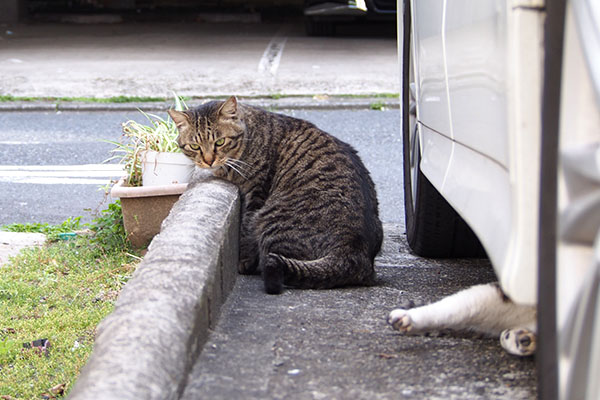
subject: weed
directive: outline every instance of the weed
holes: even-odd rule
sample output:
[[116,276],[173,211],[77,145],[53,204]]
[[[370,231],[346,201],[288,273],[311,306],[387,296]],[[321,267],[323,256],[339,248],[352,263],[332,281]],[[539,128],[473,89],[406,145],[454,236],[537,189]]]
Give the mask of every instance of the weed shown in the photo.
[[379,101],[370,104],[370,109],[373,110],[378,110],[380,111],[385,110],[385,104],[383,101]]
[[[52,388],[72,386],[91,353],[96,325],[112,311],[114,303],[122,286],[128,281],[140,258],[128,253],[129,249],[123,227],[120,203],[111,203],[91,224],[80,224],[80,218],[70,219],[59,225],[39,224],[15,224],[4,226],[4,230],[46,233],[53,235],[75,228],[88,227],[94,235],[78,235],[73,240],[52,242],[40,248],[25,249],[5,265],[0,267],[2,275],[0,282],[0,395],[12,398],[40,398]],[[50,345],[43,350],[25,345],[46,338]]]
[[105,98],[89,97],[38,97],[22,96],[0,95],[0,102],[22,101],[26,102],[41,101],[64,102],[73,102],[96,103],[121,103],[144,102],[163,102],[168,100],[167,98],[159,97],[122,96],[117,96]]
[[10,224],[2,226],[1,230],[12,232],[20,232],[41,233],[45,234],[50,241],[54,241],[59,239],[61,234],[68,233],[84,229],[85,225],[80,223],[81,217],[77,217],[75,218],[70,218],[58,225],[52,225],[45,223]]
[[126,232],[124,228],[122,212],[120,200],[109,204],[107,209],[101,211],[99,216],[93,220],[91,224],[82,224],[80,221],[82,217],[70,218],[58,225],[52,225],[45,223],[10,224],[2,226],[1,230],[12,232],[44,233],[49,241],[56,241],[62,238],[67,234],[87,229],[91,230],[93,234],[89,237],[91,243],[102,248],[104,252],[125,251],[130,250]]
[[[127,184],[130,186],[141,186],[142,178],[142,172],[141,167],[142,163],[143,153],[149,150],[160,152],[180,152],[176,139],[178,135],[178,130],[174,121],[169,117],[164,119],[154,114],[147,113],[140,111],[148,120],[148,124],[143,124],[136,121],[130,120],[123,124],[123,139],[121,142],[113,141],[106,141],[116,146],[112,151],[113,155],[103,162],[108,162],[116,159],[125,166],[125,170],[127,174]],[[181,111],[188,108],[183,99],[174,94],[175,104],[175,109]]]
[[100,215],[91,223],[90,228],[95,234],[90,238],[91,242],[103,248],[105,252],[113,252],[120,249],[127,250],[130,248],[126,232],[124,228],[122,212],[120,200],[118,200],[113,203],[109,204],[107,209],[103,210]]
[[[122,103],[165,102],[169,100],[168,98],[160,97],[117,96],[105,98],[91,97],[38,97],[24,96],[0,95],[0,102],[22,101],[26,102],[41,101],[64,102],[106,103]],[[333,94],[328,96],[332,98],[392,98],[397,99],[400,93],[376,93],[374,94]],[[310,93],[300,94],[288,94],[276,93],[266,97],[276,100],[286,98],[312,97],[315,95]],[[265,98],[264,94],[255,96],[239,96],[240,99],[258,99]],[[192,99],[198,100],[206,98],[195,96],[193,97],[179,97],[183,100],[188,101]],[[230,96],[224,95],[209,96],[212,99],[226,99]]]
[[[68,387],[72,386],[81,368],[91,353],[95,328],[100,321],[112,311],[117,294],[130,277],[134,267],[130,264],[132,259],[123,252],[103,254],[84,237],[69,241],[58,241],[40,249],[29,249],[12,259],[11,264],[2,267],[3,278],[0,282],[0,357],[0,393],[18,398],[39,398],[42,393],[57,385],[66,383]],[[36,351],[24,349],[22,344],[42,338],[49,340],[50,347],[45,356]]]

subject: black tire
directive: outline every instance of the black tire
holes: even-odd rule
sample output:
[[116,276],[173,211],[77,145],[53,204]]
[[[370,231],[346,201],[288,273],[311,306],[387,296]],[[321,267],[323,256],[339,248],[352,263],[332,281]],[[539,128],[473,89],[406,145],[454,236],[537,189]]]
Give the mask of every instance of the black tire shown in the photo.
[[305,31],[308,36],[315,36],[319,37],[334,36],[335,34],[335,26],[334,22],[321,20],[315,18],[309,17],[305,17]]
[[486,253],[476,236],[470,228],[435,188],[420,170],[420,151],[418,129],[416,121],[416,107],[412,99],[410,86],[412,78],[411,68],[412,62],[411,38],[412,34],[412,26],[409,0],[404,1],[402,88],[402,119],[405,217],[407,238],[410,248],[416,255],[435,258],[476,257],[485,257]]

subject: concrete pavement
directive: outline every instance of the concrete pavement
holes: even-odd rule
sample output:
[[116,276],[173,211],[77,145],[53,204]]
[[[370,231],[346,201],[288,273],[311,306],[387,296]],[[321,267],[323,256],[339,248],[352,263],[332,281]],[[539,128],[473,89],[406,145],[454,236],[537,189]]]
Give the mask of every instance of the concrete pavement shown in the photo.
[[46,235],[39,233],[13,232],[8,232],[0,231],[0,267],[9,261],[10,258],[18,254],[23,249],[29,247],[39,246],[43,245],[46,239]]
[[377,285],[373,287],[359,287],[328,290],[287,290],[280,296],[271,296],[264,293],[260,276],[240,276],[232,293],[224,306],[219,322],[212,332],[189,376],[182,399],[249,400],[278,399],[310,400],[323,399],[350,400],[401,399],[506,399],[515,400],[536,398],[534,358],[520,358],[509,355],[500,347],[498,338],[482,338],[471,334],[443,333],[413,336],[402,335],[390,328],[384,320],[390,310],[409,300],[422,305],[474,284],[495,280],[492,270],[487,260],[428,260],[413,256],[409,253],[401,224],[384,224],[385,236],[383,250],[376,259]]
[[257,96],[284,95],[323,95],[397,93],[399,89],[396,42],[394,36],[366,37],[352,35],[332,38],[317,38],[305,36],[301,19],[277,23],[163,23],[159,22],[85,25],[44,23],[0,26],[0,95],[40,97],[96,97],[129,96],[171,97],[173,91],[183,96],[203,97],[221,95]]

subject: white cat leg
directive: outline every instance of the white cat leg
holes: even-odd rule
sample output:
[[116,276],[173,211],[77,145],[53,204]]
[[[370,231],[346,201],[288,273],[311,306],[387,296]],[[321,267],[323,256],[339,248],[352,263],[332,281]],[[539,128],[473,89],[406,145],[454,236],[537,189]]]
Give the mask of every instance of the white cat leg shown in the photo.
[[496,284],[490,283],[471,287],[447,297],[435,303],[409,310],[399,309],[393,310],[388,317],[388,321],[394,328],[403,332],[413,332],[442,329],[463,330],[471,330],[492,335],[499,335],[502,330],[518,326],[528,327],[531,331],[535,330],[536,307],[517,305],[505,297]]

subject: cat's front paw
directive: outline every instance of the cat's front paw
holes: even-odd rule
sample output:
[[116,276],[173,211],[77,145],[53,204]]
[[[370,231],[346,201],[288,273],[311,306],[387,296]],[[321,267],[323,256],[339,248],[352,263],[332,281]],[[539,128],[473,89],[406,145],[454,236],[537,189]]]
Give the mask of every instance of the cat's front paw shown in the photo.
[[502,332],[500,338],[501,346],[510,354],[521,356],[527,356],[533,354],[536,349],[536,341],[537,337],[536,333],[526,329],[515,328],[513,329],[507,329]]
[[413,328],[413,322],[409,314],[409,310],[401,309],[396,309],[391,311],[389,315],[387,320],[390,325],[395,329],[401,332],[410,332]]

